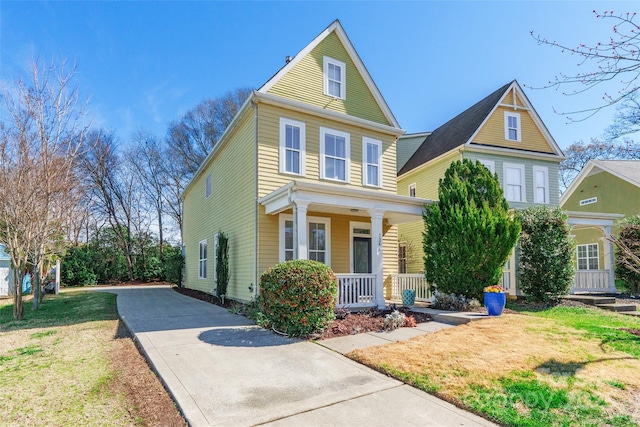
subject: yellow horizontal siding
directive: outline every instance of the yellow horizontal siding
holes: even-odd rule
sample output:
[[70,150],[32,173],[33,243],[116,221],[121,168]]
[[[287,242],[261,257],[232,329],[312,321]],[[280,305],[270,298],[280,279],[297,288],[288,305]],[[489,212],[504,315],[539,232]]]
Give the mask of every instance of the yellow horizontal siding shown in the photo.
[[461,159],[459,152],[454,152],[424,168],[417,168],[401,177],[397,181],[397,190],[399,195],[409,195],[409,184],[416,183],[416,197],[434,200],[438,199],[438,192],[439,180],[444,177],[445,172],[453,161]]
[[[547,141],[531,116],[530,112],[525,110],[515,110],[500,106],[494,112],[489,118],[473,140],[474,143],[539,152],[548,153],[553,153],[553,149]],[[521,138],[522,142],[510,141],[505,140],[505,132],[504,115],[505,111],[512,112],[516,112],[520,114],[522,131]]]
[[407,273],[413,274],[421,272],[424,270],[424,261],[423,240],[424,224],[423,220],[411,222],[398,225],[398,241],[406,244],[407,248]]
[[[307,217],[316,217],[329,218],[331,230],[331,259],[330,264],[333,271],[338,274],[350,273],[351,266],[350,221],[369,223],[370,217],[337,215],[320,212],[308,211]],[[259,274],[271,267],[279,262],[279,240],[280,236],[279,229],[279,215],[265,215],[261,207],[259,218]],[[385,277],[389,274],[397,273],[397,227],[384,225],[383,230],[383,269]],[[291,209],[282,214],[292,214]]]
[[[328,120],[274,106],[261,104],[258,109],[259,148],[258,152],[259,162],[258,192],[261,197],[284,185],[293,180],[311,182],[320,182],[338,187],[363,188],[370,190],[396,194],[395,154],[395,137],[356,126]],[[350,133],[350,184],[343,184],[328,180],[320,180],[320,126]],[[305,123],[306,131],[306,173],[304,177],[287,174],[279,174],[279,125],[281,117],[297,120]],[[362,137],[368,137],[382,141],[382,188],[362,187]]]
[[[574,238],[576,245],[587,244],[598,244],[599,265],[599,269],[604,269],[604,245],[608,245],[608,242],[603,242],[604,234],[598,227],[590,227],[588,228],[581,228],[572,230],[571,234],[575,236]],[[577,252],[575,249],[573,257],[574,261],[574,265],[577,269]]]
[[[601,172],[584,178],[562,207],[568,211],[613,213],[622,214],[629,216],[640,213],[640,188],[606,172]],[[598,202],[580,206],[580,200],[588,199],[596,196]]]
[[[247,287],[253,282],[255,249],[254,202],[254,121],[252,110],[242,120],[229,139],[216,155],[185,196],[184,211],[184,239],[186,259],[186,287],[206,292],[212,292],[214,288],[213,267],[214,263],[214,235],[221,230],[229,237],[229,253],[230,281],[227,293],[228,298],[247,301],[253,298]],[[199,242],[205,238],[208,244],[207,279],[198,279]],[[212,176],[212,193],[209,199],[205,197],[206,177],[210,172]]]
[[[268,93],[299,101],[313,105],[386,125],[390,125],[379,106],[340,40],[334,32],[321,42],[307,55],[303,58],[268,91]],[[346,69],[346,96],[344,100],[335,98],[324,94],[323,69],[323,56],[327,56],[345,63]]]

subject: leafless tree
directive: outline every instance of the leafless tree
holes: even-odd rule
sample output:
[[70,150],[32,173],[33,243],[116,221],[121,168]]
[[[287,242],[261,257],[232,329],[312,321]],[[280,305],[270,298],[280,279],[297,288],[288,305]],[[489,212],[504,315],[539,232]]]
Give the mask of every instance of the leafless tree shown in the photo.
[[108,223],[117,237],[120,246],[126,259],[129,279],[134,280],[133,260],[132,225],[136,212],[135,208],[138,198],[136,176],[126,169],[126,164],[117,151],[118,147],[115,133],[102,130],[91,131],[87,139],[89,147],[82,156],[82,168],[87,186],[90,190],[95,203],[93,214],[98,216]]
[[171,124],[168,129],[167,136],[169,152],[172,157],[174,165],[185,175],[190,179],[197,170],[231,122],[242,105],[251,93],[250,89],[240,88],[218,97],[205,99],[189,111],[178,121]]
[[165,166],[162,164],[166,161],[162,156],[162,149],[156,137],[148,131],[140,130],[132,136],[132,144],[128,156],[135,172],[138,176],[141,182],[141,194],[148,205],[155,210],[158,227],[159,248],[161,257],[163,253],[164,233],[164,206],[166,197],[165,192],[167,177],[165,177]]
[[78,101],[78,90],[73,84],[74,69],[65,71],[65,63],[42,66],[37,62],[33,62],[28,75],[2,88],[2,120],[0,126],[0,235],[0,242],[6,245],[14,270],[14,318],[21,319],[23,315],[21,285],[24,275],[29,271],[33,272],[34,284],[33,308],[37,309],[40,302],[40,276],[44,270],[46,261],[59,249],[64,231],[64,225],[77,201],[73,194],[78,182],[74,166],[88,126],[84,119],[84,108]]
[[[582,43],[577,46],[572,46],[530,33],[539,44],[556,48],[564,52],[578,57],[578,65],[581,71],[567,74],[560,74],[542,87],[549,88],[567,88],[562,94],[569,95],[575,95],[597,88],[603,88],[602,101],[599,105],[590,106],[579,110],[559,113],[567,116],[570,121],[579,121],[590,117],[602,109],[632,98],[638,90],[638,80],[640,76],[640,27],[635,21],[636,13],[615,14],[613,10],[600,13],[593,11],[596,19],[612,24],[612,34],[609,39],[589,45]],[[616,86],[615,92],[607,92],[606,87]]]
[[608,141],[604,141],[593,139],[587,144],[581,141],[575,142],[568,148],[564,150],[566,158],[559,166],[559,175],[561,191],[564,192],[579,173],[590,160],[640,160],[640,143],[628,140],[620,142]]

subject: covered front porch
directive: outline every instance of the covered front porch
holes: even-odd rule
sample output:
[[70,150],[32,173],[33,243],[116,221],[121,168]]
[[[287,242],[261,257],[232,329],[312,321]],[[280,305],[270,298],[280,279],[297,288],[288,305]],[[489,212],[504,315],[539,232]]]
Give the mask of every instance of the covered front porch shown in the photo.
[[576,257],[576,268],[574,280],[570,292],[571,294],[582,293],[616,293],[614,270],[614,244],[606,238],[611,235],[612,227],[617,220],[622,219],[623,215],[615,214],[580,212],[572,212],[568,212],[569,222],[572,227],[572,232],[575,238],[576,233],[581,234],[581,238],[577,240]]
[[391,285],[392,278],[397,272],[397,223],[420,220],[425,205],[429,200],[398,195],[380,190],[353,188],[321,183],[292,181],[258,200],[267,216],[278,216],[280,243],[280,261],[295,259],[311,259],[323,262],[331,266],[338,278],[338,307],[385,307],[385,284]]

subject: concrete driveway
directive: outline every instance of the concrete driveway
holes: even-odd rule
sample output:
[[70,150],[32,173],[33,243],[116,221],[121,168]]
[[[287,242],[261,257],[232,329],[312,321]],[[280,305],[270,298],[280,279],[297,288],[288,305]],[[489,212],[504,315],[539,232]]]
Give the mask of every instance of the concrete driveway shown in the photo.
[[311,342],[285,338],[256,326],[244,317],[232,314],[220,307],[181,295],[166,287],[117,288],[103,289],[117,294],[117,305],[120,316],[135,335],[147,357],[173,396],[191,426],[248,426],[252,425],[305,426],[401,425],[412,426],[463,426],[494,425],[483,419],[350,360],[338,353]]

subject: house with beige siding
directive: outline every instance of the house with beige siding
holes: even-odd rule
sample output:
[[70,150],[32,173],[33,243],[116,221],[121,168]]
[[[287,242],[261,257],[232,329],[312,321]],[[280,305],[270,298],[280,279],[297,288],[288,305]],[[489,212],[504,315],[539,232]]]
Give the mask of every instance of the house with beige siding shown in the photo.
[[640,160],[591,160],[585,166],[562,195],[560,201],[562,208],[568,212],[576,242],[575,260],[576,264],[576,291],[589,292],[615,292],[614,269],[614,251],[612,243],[605,238],[610,235],[618,233],[617,222],[624,218],[640,214]]
[[396,194],[396,141],[403,132],[339,22],[335,21],[291,59],[260,88],[252,93],[184,191],[184,241],[186,269],[185,287],[215,294],[215,250],[218,232],[224,232],[229,238],[230,281],[226,297],[240,301],[250,301],[259,294],[259,279],[262,272],[280,262],[292,259],[312,259],[328,264],[339,278],[339,305],[352,307],[383,306],[390,293],[391,276],[397,273],[397,232],[399,224],[420,219],[426,200]]
[[[437,200],[439,181],[453,161],[467,159],[481,162],[498,177],[509,205],[515,209],[522,209],[532,205],[559,206],[558,167],[564,155],[516,80],[506,84],[433,131],[419,134],[409,134],[401,136],[397,145],[397,190],[399,195]],[[422,220],[398,225],[400,273],[416,273],[423,270],[422,234],[425,226]],[[519,294],[516,275],[517,255],[515,250],[504,269],[503,285],[512,296]]]

